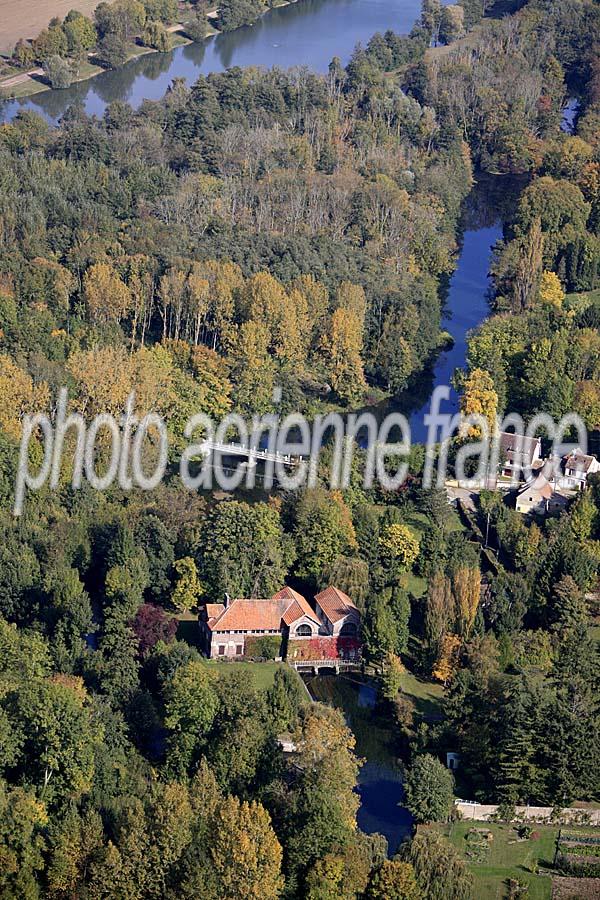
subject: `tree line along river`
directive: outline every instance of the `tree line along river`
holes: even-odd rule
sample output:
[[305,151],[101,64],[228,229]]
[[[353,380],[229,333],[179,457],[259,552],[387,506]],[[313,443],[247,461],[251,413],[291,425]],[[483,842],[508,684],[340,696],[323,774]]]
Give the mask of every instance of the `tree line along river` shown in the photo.
[[[49,90],[21,101],[7,101],[0,108],[0,120],[8,121],[22,109],[34,110],[56,123],[70,105],[79,101],[89,115],[101,116],[108,104],[119,99],[137,107],[145,100],[161,99],[174,78],[183,78],[192,84],[201,73],[220,72],[232,66],[305,66],[324,73],[334,55],[347,62],[356,43],[366,43],[373,33],[390,29],[403,34],[409,31],[420,12],[420,0],[301,0],[293,4],[269,12],[254,25],[178,48],[166,54],[151,54],[61,91]],[[449,383],[454,368],[465,365],[467,333],[488,315],[488,274],[492,245],[501,237],[504,205],[512,200],[507,178],[502,180],[501,192],[497,190],[497,179],[480,179],[465,207],[459,259],[447,289],[444,326],[453,337],[453,347],[443,352],[408,395],[393,402],[393,407],[410,415],[413,440],[425,439],[423,420],[434,386]],[[401,808],[402,786],[388,730],[376,718],[374,685],[352,685],[344,679],[327,678],[312,686],[313,695],[343,708],[358,738],[357,751],[367,759],[361,771],[359,789],[362,803],[359,819],[360,828],[368,832],[381,831],[388,839],[392,853],[411,828],[409,811]],[[458,399],[452,392],[449,409],[456,411]],[[389,403],[380,409],[382,415],[391,408]]]

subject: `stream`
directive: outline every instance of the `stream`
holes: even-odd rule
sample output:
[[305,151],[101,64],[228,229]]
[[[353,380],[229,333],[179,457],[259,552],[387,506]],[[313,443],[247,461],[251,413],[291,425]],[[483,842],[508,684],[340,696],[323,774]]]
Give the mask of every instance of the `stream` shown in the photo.
[[377,684],[372,681],[361,683],[359,676],[348,676],[341,675],[304,677],[313,699],[330,704],[343,711],[348,725],[354,733],[356,740],[355,752],[364,761],[359,774],[357,790],[361,803],[357,816],[359,828],[366,833],[380,833],[386,837],[390,855],[394,855],[402,841],[412,834],[413,820],[408,810],[401,805],[404,796],[401,773],[395,758],[394,735],[377,712]]
[[[221,71],[230,66],[305,66],[323,73],[335,54],[346,63],[357,41],[366,42],[374,32],[389,29],[407,33],[420,11],[420,0],[303,0],[296,4],[268,12],[256,25],[180,48],[166,54],[152,54],[63,91],[45,91],[24,100],[6,102],[0,109],[0,120],[8,121],[22,109],[36,110],[55,123],[72,103],[81,102],[87,113],[100,116],[111,101],[124,100],[136,108],[146,99],[155,100],[163,96],[173,78],[182,77],[192,84],[201,72]],[[413,441],[423,441],[426,435],[423,420],[434,387],[449,384],[454,369],[466,365],[467,333],[488,316],[488,276],[492,247],[502,237],[502,222],[506,220],[523,182],[513,178],[494,178],[480,177],[465,205],[457,267],[450,280],[445,300],[443,325],[452,336],[454,344],[439,356],[407,393],[375,409],[380,416],[397,409],[410,416]],[[357,738],[357,754],[366,760],[359,777],[360,806],[358,824],[366,833],[379,832],[387,837],[391,854],[411,831],[413,819],[401,804],[403,796],[402,779],[394,758],[391,733],[376,714],[376,688],[371,684],[361,684],[346,677],[320,677],[307,681],[313,697],[342,708]],[[575,100],[567,105],[562,129],[570,132],[577,107]],[[453,390],[446,411],[456,412],[459,400]]]

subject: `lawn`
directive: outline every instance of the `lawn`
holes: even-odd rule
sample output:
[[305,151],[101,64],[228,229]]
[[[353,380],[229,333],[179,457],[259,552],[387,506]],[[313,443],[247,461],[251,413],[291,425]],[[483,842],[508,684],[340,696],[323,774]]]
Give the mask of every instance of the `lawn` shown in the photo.
[[[475,879],[474,896],[479,900],[501,900],[507,896],[507,879],[514,878],[529,886],[528,900],[549,900],[552,890],[551,875],[535,874],[530,870],[550,868],[553,860],[558,827],[532,824],[535,833],[540,837],[518,842],[514,826],[506,824],[492,824],[484,822],[463,821],[448,825],[438,826],[465,858],[467,849],[466,836],[472,828],[485,829],[493,834],[485,860],[468,862]],[[597,829],[577,829],[593,834],[599,834]]]
[[405,672],[402,676],[402,681],[401,688],[402,692],[412,699],[415,704],[417,712],[425,719],[430,720],[436,720],[442,717],[443,713],[442,709],[444,692],[442,685],[422,680],[411,673]]
[[222,675],[240,671],[246,673],[253,683],[254,688],[259,691],[266,691],[271,687],[274,681],[276,671],[283,664],[272,662],[247,662],[243,661],[228,663],[215,660],[204,660],[205,665],[217,674]]
[[567,309],[579,312],[592,305],[596,305],[600,303],[600,289],[588,292],[570,293],[565,296],[565,305]]
[[[249,662],[243,661],[227,662],[204,659],[206,666],[220,675],[237,671],[247,672],[257,690],[267,690],[273,683],[276,670],[282,663],[268,662]],[[192,613],[177,614],[178,623],[177,638],[195,647],[199,647],[199,631],[197,614]]]

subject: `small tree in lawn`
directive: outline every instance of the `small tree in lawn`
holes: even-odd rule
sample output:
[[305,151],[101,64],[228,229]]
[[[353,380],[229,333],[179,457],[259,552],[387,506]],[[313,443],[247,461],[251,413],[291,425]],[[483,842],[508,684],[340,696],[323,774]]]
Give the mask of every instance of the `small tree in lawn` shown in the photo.
[[402,523],[393,523],[383,529],[379,541],[380,555],[383,563],[389,568],[403,572],[408,571],[416,561],[419,551],[419,541],[410,528]]
[[65,59],[57,54],[55,54],[46,59],[43,64],[43,68],[46,76],[50,84],[53,89],[65,89],[71,86],[74,80],[74,76],[71,64]]
[[203,591],[198,575],[196,564],[191,557],[185,557],[176,561],[173,566],[178,578],[177,582],[173,591],[171,599],[175,608],[182,612],[188,611],[194,608]]
[[395,654],[390,652],[386,656],[385,667],[382,676],[383,694],[388,700],[393,701],[396,697],[401,689],[402,679],[405,669],[401,661]]
[[410,769],[405,782],[406,805],[418,824],[444,821],[448,819],[453,803],[454,778],[451,772],[437,759],[428,753],[418,757]]

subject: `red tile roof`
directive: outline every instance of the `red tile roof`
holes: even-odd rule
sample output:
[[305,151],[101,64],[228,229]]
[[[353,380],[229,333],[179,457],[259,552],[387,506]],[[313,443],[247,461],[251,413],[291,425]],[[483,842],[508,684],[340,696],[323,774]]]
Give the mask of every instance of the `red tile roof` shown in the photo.
[[[247,599],[241,598],[230,601],[228,605],[210,603],[205,605],[207,625],[211,632],[249,631],[280,631],[283,624],[289,627],[303,617],[307,617],[318,626],[320,621],[316,613],[303,595],[286,586],[269,599]],[[315,598],[330,621],[335,622],[352,612],[357,610],[350,598],[336,587],[329,587]]]
[[350,598],[343,592],[334,586],[330,586],[319,594],[314,598],[330,621],[334,623],[347,616],[352,612],[359,612]]
[[283,599],[236,599],[231,601],[229,605],[216,620],[208,623],[210,630],[217,632],[240,631],[259,631],[280,630],[283,616],[290,605],[290,601]]
[[316,624],[320,624],[319,620],[315,613],[304,596],[287,586],[274,595],[273,599],[290,599],[292,603],[283,615],[283,620],[285,624],[289,626],[299,619],[305,616],[309,617]]

